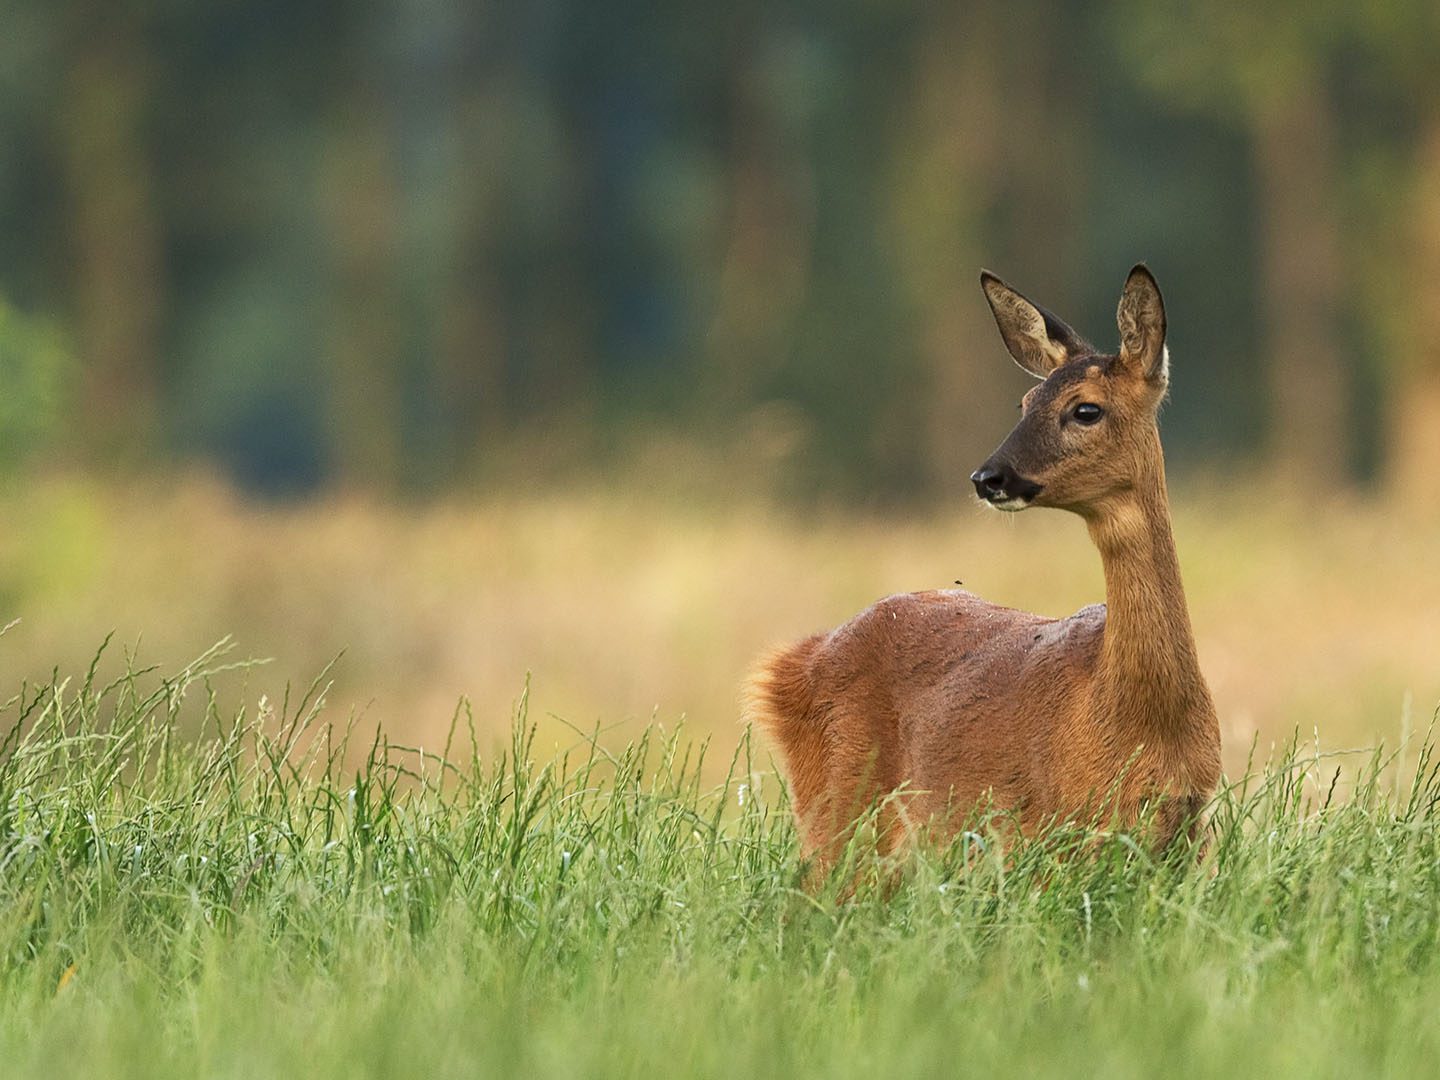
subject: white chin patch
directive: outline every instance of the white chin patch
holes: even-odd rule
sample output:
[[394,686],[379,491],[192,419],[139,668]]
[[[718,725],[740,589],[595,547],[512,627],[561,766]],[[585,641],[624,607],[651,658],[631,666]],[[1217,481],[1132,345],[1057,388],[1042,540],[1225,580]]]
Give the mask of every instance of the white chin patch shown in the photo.
[[1012,497],[1001,501],[990,501],[989,505],[998,510],[1008,512],[1017,512],[1025,509],[1030,506],[1030,501],[1025,499]]

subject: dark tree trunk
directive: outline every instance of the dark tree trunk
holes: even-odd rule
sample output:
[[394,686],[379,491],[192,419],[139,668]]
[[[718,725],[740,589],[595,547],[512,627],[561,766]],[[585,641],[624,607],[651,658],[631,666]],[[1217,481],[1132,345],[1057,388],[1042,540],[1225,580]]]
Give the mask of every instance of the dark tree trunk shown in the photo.
[[797,311],[803,304],[810,277],[810,254],[813,226],[813,193],[808,164],[793,150],[756,71],[753,56],[738,57],[731,86],[730,136],[726,224],[716,280],[714,307],[706,335],[708,393],[726,415],[733,415],[734,408],[755,402],[759,385],[783,366]]
[[158,421],[160,323],[164,293],[162,227],[155,203],[154,182],[144,131],[149,67],[140,32],[122,18],[105,18],[103,9],[77,28],[64,81],[64,101],[59,117],[59,141],[73,243],[73,298],[78,351],[84,365],[82,400],[87,438],[95,455],[108,462],[133,461],[152,450]]
[[893,225],[902,280],[917,320],[923,369],[928,373],[924,439],[932,485],[945,497],[966,490],[965,478],[988,455],[1003,432],[1026,380],[1007,360],[979,287],[979,270],[995,261],[987,252],[986,219],[1004,192],[1012,153],[1007,139],[1033,137],[1032,133],[1008,133],[1002,99],[1004,33],[997,13],[988,8],[971,12],[957,7],[942,16],[919,44],[902,145],[895,158],[904,165],[894,182]]
[[380,104],[361,95],[337,123],[322,174],[321,201],[328,218],[333,274],[328,347],[329,419],[332,467],[340,484],[386,491],[398,486],[401,470],[399,292],[395,269],[398,202],[390,142]]
[[1388,481],[1413,504],[1432,507],[1440,506],[1440,105],[1430,115],[1418,147],[1411,234],[1413,267],[1409,276],[1407,354],[1401,361],[1391,416]]
[[1303,478],[1308,489],[1323,490],[1345,483],[1349,476],[1354,418],[1347,407],[1347,379],[1343,360],[1341,315],[1344,305],[1333,117],[1321,83],[1312,75],[1288,79],[1282,93],[1258,104],[1253,114],[1253,145],[1257,170],[1262,318],[1268,373],[1273,456],[1287,478]]

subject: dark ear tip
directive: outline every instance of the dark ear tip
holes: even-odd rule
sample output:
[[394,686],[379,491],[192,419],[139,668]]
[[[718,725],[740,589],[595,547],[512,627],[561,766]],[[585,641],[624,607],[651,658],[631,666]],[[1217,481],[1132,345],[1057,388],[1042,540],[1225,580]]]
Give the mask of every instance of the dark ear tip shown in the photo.
[[999,277],[987,269],[982,268],[980,272],[980,282],[983,288],[988,289],[992,284],[1003,285],[1003,283]]

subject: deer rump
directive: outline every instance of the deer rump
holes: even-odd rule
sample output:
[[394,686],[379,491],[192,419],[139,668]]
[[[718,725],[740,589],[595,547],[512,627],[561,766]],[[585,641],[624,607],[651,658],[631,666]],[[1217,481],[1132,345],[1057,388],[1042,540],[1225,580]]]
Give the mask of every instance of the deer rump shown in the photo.
[[748,716],[781,752],[806,853],[821,853],[843,837],[856,817],[891,792],[903,792],[885,808],[884,846],[889,851],[919,823],[954,828],[979,803],[1018,813],[1025,820],[1051,817],[1066,802],[1065,747],[1074,752],[1075,733],[1064,730],[1063,718],[1074,712],[1082,671],[1095,662],[1103,632],[1105,607],[1097,604],[1059,621],[992,604],[967,592],[947,590],[888,596],[832,632],[813,636],[774,653],[752,679]]

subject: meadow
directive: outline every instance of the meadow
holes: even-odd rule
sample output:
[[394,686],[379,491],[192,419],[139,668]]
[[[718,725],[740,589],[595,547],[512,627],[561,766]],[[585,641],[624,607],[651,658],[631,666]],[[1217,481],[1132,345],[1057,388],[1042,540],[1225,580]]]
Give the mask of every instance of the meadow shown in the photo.
[[61,479],[4,493],[0,597],[19,621],[0,636],[0,1056],[7,1076],[810,1075],[1417,1075],[1440,1055],[1440,772],[1431,736],[1440,683],[1440,576],[1416,572],[1440,545],[1440,521],[1373,503],[1222,500],[1195,488],[1176,496],[1176,529],[1202,657],[1221,709],[1228,780],[1214,802],[1206,854],[1157,861],[1125,836],[1062,830],[1042,842],[1006,847],[983,819],[948,849],[914,852],[899,867],[877,863],[860,844],[836,883],[808,891],[783,790],[767,753],[738,728],[737,688],[750,657],[766,644],[838,620],[886,591],[964,583],[995,600],[1059,614],[1101,597],[1098,563],[1081,528],[1057,514],[985,515],[963,503],[928,514],[847,513],[608,491],[390,507],[338,496],[318,505],[255,507],[205,479],[121,491]]
[[[1215,800],[1208,852],[1156,861],[1126,836],[1059,829],[1044,841],[1006,848],[983,819],[947,850],[915,852],[900,868],[878,864],[859,843],[839,880],[818,893],[805,890],[783,795],[752,785],[757,761],[747,741],[719,762],[725,780],[706,782],[705,745],[655,726],[614,750],[579,731],[568,753],[537,760],[523,700],[509,747],[485,754],[463,715],[440,755],[325,726],[319,686],[256,712],[223,700],[212,689],[233,659],[215,650],[179,670],[129,672],[104,685],[91,674],[22,689],[3,706],[9,735],[0,754],[0,1053],[5,1076],[927,1076],[942,1075],[1423,1076],[1440,1052],[1440,763],[1429,740],[1352,760],[1343,796],[1336,781],[1347,759],[1295,745],[1231,783]],[[200,701],[200,736],[181,739],[176,727],[192,703]]]

